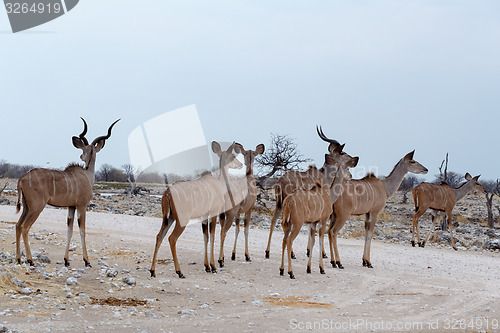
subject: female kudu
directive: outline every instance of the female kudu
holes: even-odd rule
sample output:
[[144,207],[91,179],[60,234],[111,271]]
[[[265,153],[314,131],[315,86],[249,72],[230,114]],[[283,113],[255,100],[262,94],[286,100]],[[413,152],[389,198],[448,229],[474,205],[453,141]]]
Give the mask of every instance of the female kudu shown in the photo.
[[[472,177],[468,172],[465,176],[466,182],[456,189],[451,188],[448,184],[440,184],[422,183],[415,187],[412,191],[415,207],[415,213],[412,219],[412,237],[411,244],[415,247],[415,229],[417,232],[417,239],[419,247],[424,247],[427,241],[435,228],[435,223],[438,212],[443,211],[447,217],[447,222],[450,229],[451,242],[453,249],[457,250],[453,236],[452,211],[457,201],[463,198],[466,194],[475,189],[484,192],[484,189],[477,180],[481,176]],[[420,242],[420,236],[418,226],[418,220],[429,208],[432,209],[432,220],[433,228],[429,233],[423,243]]]

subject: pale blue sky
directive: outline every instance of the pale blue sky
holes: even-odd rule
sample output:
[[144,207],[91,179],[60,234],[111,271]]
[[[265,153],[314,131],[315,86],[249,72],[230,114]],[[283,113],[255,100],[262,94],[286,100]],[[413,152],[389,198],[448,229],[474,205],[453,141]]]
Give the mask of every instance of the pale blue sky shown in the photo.
[[6,13],[0,10],[0,43],[1,47],[0,110],[0,158],[12,163],[47,165],[58,168],[78,159],[80,154],[71,144],[71,137],[82,131],[81,116],[90,124],[88,137],[102,135],[114,120],[121,118],[105,148],[99,153],[97,165],[108,163],[117,167],[128,162],[127,137],[134,128],[161,113],[195,103],[208,140],[237,141],[250,147],[269,142],[270,133],[288,134],[296,139],[303,154],[321,164],[327,146],[315,134],[315,124],[322,125],[326,134],[346,144],[345,150],[360,157],[360,166],[377,167],[380,175],[387,175],[397,161],[409,151],[416,149],[415,158],[435,174],[446,152],[450,152],[450,169],[461,173],[482,174],[482,178],[499,178],[498,129],[500,121],[500,1],[292,1],[174,1],[82,0],[71,12],[53,21],[22,33],[12,34]]

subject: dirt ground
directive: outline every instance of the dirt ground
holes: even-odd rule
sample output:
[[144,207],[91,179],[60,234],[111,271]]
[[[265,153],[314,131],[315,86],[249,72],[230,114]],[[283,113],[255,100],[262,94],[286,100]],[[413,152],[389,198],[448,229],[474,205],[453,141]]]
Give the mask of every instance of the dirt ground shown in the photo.
[[[281,331],[371,331],[375,332],[398,331],[500,331],[500,266],[499,253],[484,251],[464,251],[433,247],[421,248],[373,240],[371,255],[374,269],[362,268],[363,241],[356,239],[339,239],[339,248],[345,270],[333,269],[325,258],[326,274],[320,275],[318,267],[318,245],[313,254],[312,274],[306,274],[306,234],[300,234],[293,245],[298,259],[293,262],[295,280],[279,275],[282,231],[275,231],[269,260],[264,255],[269,229],[250,229],[250,248],[251,262],[245,262],[243,231],[240,236],[236,261],[230,260],[234,239],[234,227],[229,231],[225,246],[226,266],[214,274],[205,272],[203,265],[203,238],[199,222],[190,224],[178,241],[178,255],[185,279],[179,279],[174,270],[167,237],[160,250],[156,278],[151,278],[149,270],[156,237],[161,222],[159,218],[90,212],[87,216],[87,244],[92,268],[85,268],[81,255],[80,237],[76,224],[70,253],[71,265],[69,271],[64,268],[63,259],[66,242],[66,210],[46,208],[30,231],[30,243],[36,264],[34,268],[9,262],[15,256],[15,224],[19,218],[13,206],[0,206],[0,298],[0,329],[25,332],[72,331],[172,332],[215,331],[268,332]],[[217,227],[217,250],[219,232]]]

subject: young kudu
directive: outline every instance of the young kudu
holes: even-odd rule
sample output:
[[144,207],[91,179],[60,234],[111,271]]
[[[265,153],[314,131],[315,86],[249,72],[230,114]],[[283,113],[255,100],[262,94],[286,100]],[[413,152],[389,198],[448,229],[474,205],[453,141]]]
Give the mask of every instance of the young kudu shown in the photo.
[[[214,177],[211,173],[206,173],[196,180],[178,182],[169,187],[164,193],[162,197],[162,204],[163,222],[156,239],[156,243],[150,272],[152,277],[156,276],[155,271],[156,259],[159,248],[171,225],[176,221],[174,229],[169,237],[169,241],[176,272],[180,278],[184,278],[179,265],[176,252],[176,244],[177,240],[184,230],[191,219],[201,217],[203,218],[202,227],[204,235],[205,254],[204,259],[204,265],[207,272],[216,272],[214,261],[214,241],[216,221],[219,214],[224,213],[225,195],[228,191],[228,168],[239,169],[243,166],[237,159],[233,151],[236,147],[234,142],[226,151],[222,151],[219,143],[212,141],[212,149],[220,158],[219,165],[220,169],[220,173],[219,177]],[[209,266],[207,249],[209,238],[209,228],[210,226],[211,246],[211,257]]]
[[17,212],[20,210],[22,197],[23,210],[16,227],[16,261],[21,264],[20,238],[22,234],[26,251],[27,261],[32,266],[33,262],[28,239],[28,232],[44,208],[46,204],[58,207],[68,207],[68,216],[67,223],[68,227],[66,253],[64,257],[65,265],[69,267],[69,248],[72,235],[75,210],[78,214],[78,220],[83,252],[83,259],[86,267],[91,267],[88,257],[85,240],[85,228],[86,208],[92,197],[95,177],[95,169],[96,155],[104,146],[106,141],[111,135],[112,128],[119,120],[115,121],[109,128],[107,135],[98,137],[90,145],[85,137],[87,130],[87,124],[83,118],[84,130],[79,136],[72,136],[73,145],[77,148],[82,150],[81,160],[85,163],[84,167],[77,165],[69,165],[64,171],[45,169],[33,169],[19,178],[17,187],[18,191]]
[[387,199],[396,192],[407,173],[425,174],[429,170],[413,159],[414,150],[402,158],[395,166],[389,176],[382,180],[371,174],[359,180],[344,180],[342,187],[342,192],[339,198],[334,204],[334,210],[332,222],[329,232],[330,246],[334,248],[335,258],[331,257],[331,263],[333,267],[343,268],[340,259],[337,244],[338,233],[351,215],[365,215],[365,242],[363,258],[363,266],[372,268],[370,257],[370,247],[375,223],[379,214],[385,206]]
[[342,184],[345,177],[349,172],[348,168],[356,166],[358,161],[357,157],[339,166],[332,183],[323,185],[318,181],[311,190],[297,189],[285,198],[283,202],[283,228],[284,234],[282,246],[282,260],[280,270],[280,275],[284,275],[284,258],[285,248],[287,248],[288,260],[288,273],[291,279],[295,279],[292,268],[292,245],[300,230],[304,223],[310,224],[309,243],[308,241],[310,254],[307,269],[307,273],[311,273],[311,264],[312,256],[315,240],[315,232],[319,222],[319,240],[320,244],[319,259],[320,274],[324,274],[323,258],[324,248],[323,244],[324,234],[328,220],[332,214],[333,210],[333,204],[337,199],[342,189]]
[[253,172],[253,167],[256,156],[263,153],[265,149],[264,143],[256,146],[255,150],[245,150],[241,144],[236,143],[235,148],[235,152],[243,154],[246,168],[246,176],[228,180],[235,205],[233,206],[228,194],[226,196],[226,208],[225,213],[221,215],[220,221],[221,227],[221,239],[219,261],[220,267],[224,267],[224,251],[223,253],[224,242],[227,232],[231,227],[234,219],[235,221],[235,237],[231,260],[235,260],[236,256],[236,248],[240,225],[239,226],[240,215],[245,214],[244,220],[245,250],[245,257],[246,261],[251,261],[248,248],[249,223],[250,221],[252,208],[254,207],[257,197],[258,192]]
[[[322,130],[317,128],[318,134],[322,140],[330,143],[328,148],[329,154],[325,154],[325,162],[321,168],[311,167],[306,171],[289,171],[279,178],[275,186],[276,208],[271,223],[269,234],[267,247],[265,251],[265,257],[269,259],[272,234],[277,221],[283,210],[282,204],[286,197],[294,191],[298,189],[303,189],[308,190],[315,186],[318,181],[322,186],[331,184],[339,164],[344,164],[353,158],[341,150],[345,147],[335,140],[329,139],[323,134]],[[295,257],[292,250],[292,258],[296,258]]]
[[[451,188],[448,184],[440,184],[422,183],[415,187],[412,191],[413,198],[415,206],[415,213],[412,219],[413,223],[411,244],[415,247],[415,229],[417,232],[417,239],[419,247],[424,247],[428,239],[433,233],[435,229],[435,221],[437,221],[437,216],[440,211],[445,213],[447,217],[447,222],[450,229],[451,242],[453,249],[457,250],[453,236],[452,211],[457,202],[467,195],[472,190],[476,189],[482,192],[485,191],[478,181],[479,175],[473,178],[468,172],[465,176],[466,182],[456,189]],[[432,212],[431,216],[433,228],[429,233],[423,243],[420,242],[420,236],[418,226],[418,219],[430,208]]]

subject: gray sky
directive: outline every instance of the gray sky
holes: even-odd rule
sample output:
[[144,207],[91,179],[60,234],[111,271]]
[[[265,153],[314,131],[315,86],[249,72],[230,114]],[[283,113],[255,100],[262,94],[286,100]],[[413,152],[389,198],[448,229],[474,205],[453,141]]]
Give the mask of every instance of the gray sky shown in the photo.
[[380,175],[387,175],[402,156],[415,148],[415,158],[435,174],[446,152],[450,153],[450,169],[461,173],[482,174],[485,179],[500,178],[498,140],[500,93],[500,1],[331,1],[255,1],[174,1],[82,0],[72,11],[53,21],[25,32],[11,34],[6,11],[0,11],[1,76],[0,81],[1,114],[0,158],[11,163],[32,164],[57,168],[79,159],[80,152],[71,145],[71,136],[81,133],[83,116],[89,124],[89,140],[104,133],[114,120],[121,118],[105,148],[98,155],[97,167],[106,162],[116,167],[128,162],[127,137],[134,128],[161,113],[195,103],[208,140],[237,141],[250,147],[269,142],[270,133],[289,134],[296,139],[303,154],[321,164],[327,145],[316,136],[315,125],[322,125],[326,135],[346,143],[346,151],[361,158],[356,176],[361,176],[367,168],[377,168]]

